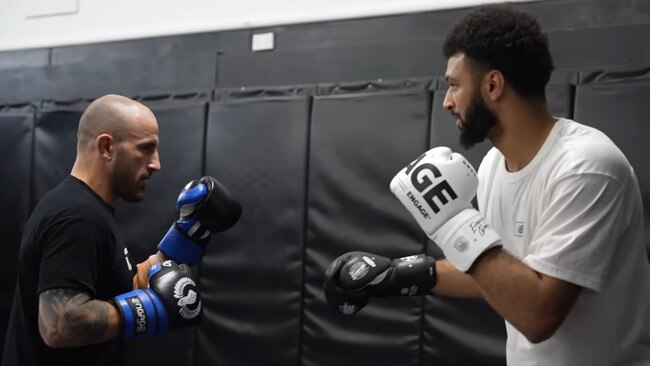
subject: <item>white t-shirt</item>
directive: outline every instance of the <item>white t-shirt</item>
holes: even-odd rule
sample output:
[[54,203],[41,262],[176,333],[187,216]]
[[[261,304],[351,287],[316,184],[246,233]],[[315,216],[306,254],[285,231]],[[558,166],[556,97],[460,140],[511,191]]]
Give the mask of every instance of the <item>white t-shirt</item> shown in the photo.
[[535,271],[579,285],[583,290],[566,319],[551,338],[538,344],[532,344],[516,329],[506,321],[507,335],[507,364],[516,366],[545,365],[551,366],[650,365],[650,268],[644,244],[644,216],[640,192],[634,172],[626,158],[609,138],[596,129],[565,119],[559,119],[539,152],[524,169],[511,173],[506,170],[504,156],[494,147],[484,158],[479,169],[478,205],[486,219],[502,237],[504,248]]

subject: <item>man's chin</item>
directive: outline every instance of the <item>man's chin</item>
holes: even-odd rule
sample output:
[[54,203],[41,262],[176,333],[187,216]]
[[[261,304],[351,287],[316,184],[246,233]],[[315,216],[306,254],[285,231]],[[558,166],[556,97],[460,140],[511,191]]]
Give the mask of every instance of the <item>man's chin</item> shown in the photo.
[[461,133],[460,135],[459,142],[462,147],[467,150],[471,149],[477,142],[473,139],[468,136],[467,135],[465,131],[461,129]]
[[121,197],[124,201],[133,203],[137,202],[141,202],[144,198],[144,189],[140,190],[142,191],[121,195],[123,196]]
[[126,202],[133,203],[141,202],[144,198],[144,196],[130,196],[126,197],[123,197],[123,198]]

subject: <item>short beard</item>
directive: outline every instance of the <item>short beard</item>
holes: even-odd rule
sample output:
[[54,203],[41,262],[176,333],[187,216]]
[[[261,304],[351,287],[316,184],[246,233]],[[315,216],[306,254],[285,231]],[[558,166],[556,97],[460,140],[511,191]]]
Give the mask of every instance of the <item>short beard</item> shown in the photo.
[[494,127],[498,125],[498,120],[495,114],[489,110],[482,97],[477,91],[473,96],[469,107],[467,111],[465,119],[461,125],[460,143],[465,149],[469,149],[475,145],[475,144],[483,142],[490,134]]
[[118,165],[113,172],[112,178],[111,178],[113,187],[118,197],[128,202],[138,202],[142,201],[144,197],[138,193],[135,184],[132,180],[133,175],[128,169],[128,168],[122,165]]

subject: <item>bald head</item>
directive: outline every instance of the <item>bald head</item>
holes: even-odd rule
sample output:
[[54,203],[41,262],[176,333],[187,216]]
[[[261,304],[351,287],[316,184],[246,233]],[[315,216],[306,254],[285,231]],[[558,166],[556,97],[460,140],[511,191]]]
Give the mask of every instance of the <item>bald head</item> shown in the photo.
[[78,127],[77,156],[71,174],[84,182],[111,205],[119,198],[134,202],[143,199],[145,183],[153,173],[160,170],[158,150],[159,137],[157,120],[151,110],[142,104],[126,97],[111,94],[99,98],[91,103],[81,117]]
[[81,151],[92,148],[94,142],[97,137],[102,134],[107,134],[112,136],[116,141],[120,141],[124,139],[135,121],[144,116],[153,118],[153,113],[145,106],[138,102],[120,95],[109,94],[101,97],[95,100],[90,104],[81,117],[78,127],[77,136],[78,139],[77,150]]

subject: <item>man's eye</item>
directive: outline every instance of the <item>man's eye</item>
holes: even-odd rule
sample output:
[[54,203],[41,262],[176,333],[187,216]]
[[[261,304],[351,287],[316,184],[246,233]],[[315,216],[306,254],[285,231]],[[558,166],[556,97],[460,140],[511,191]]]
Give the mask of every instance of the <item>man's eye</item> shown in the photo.
[[155,150],[155,145],[151,144],[147,145],[143,145],[141,148],[141,150],[148,152],[151,152]]

